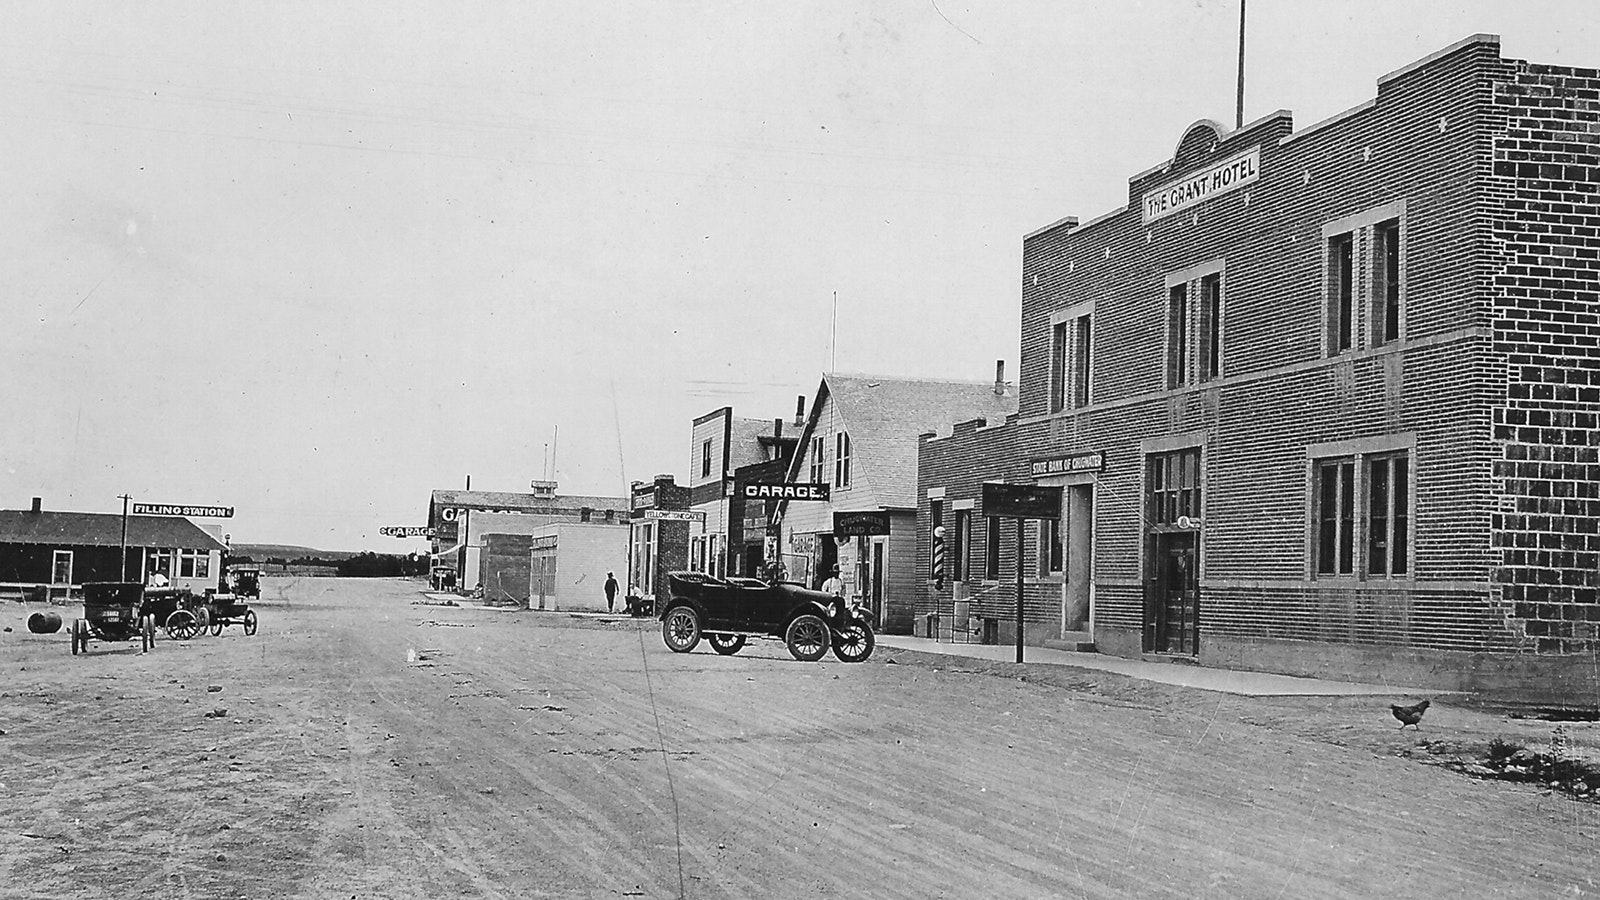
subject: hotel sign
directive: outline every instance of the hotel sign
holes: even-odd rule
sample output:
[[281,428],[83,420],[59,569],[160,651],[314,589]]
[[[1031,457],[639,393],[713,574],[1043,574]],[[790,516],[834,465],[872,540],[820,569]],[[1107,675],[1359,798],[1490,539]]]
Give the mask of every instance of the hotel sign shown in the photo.
[[1091,451],[1055,458],[1035,460],[1031,462],[1031,475],[1035,478],[1047,477],[1055,475],[1096,472],[1104,471],[1104,451]]
[[1143,221],[1148,224],[1249,184],[1257,180],[1260,172],[1260,145],[1179,180],[1147,192],[1143,196]]

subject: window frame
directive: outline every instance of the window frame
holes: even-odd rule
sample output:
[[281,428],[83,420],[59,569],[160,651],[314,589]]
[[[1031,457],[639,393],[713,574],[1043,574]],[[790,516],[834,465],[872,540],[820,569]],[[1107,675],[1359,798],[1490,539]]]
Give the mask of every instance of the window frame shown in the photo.
[[954,516],[953,529],[947,531],[947,535],[954,534],[946,541],[947,553],[947,568],[951,581],[965,581],[970,573],[969,559],[970,547],[970,525],[972,513],[971,508],[957,508],[953,510]]
[[1404,340],[1404,238],[1401,219],[1397,216],[1372,225],[1372,252],[1371,323],[1372,345],[1376,347]]
[[824,435],[814,435],[811,442],[810,455],[808,462],[809,481],[814,484],[823,483],[826,469],[825,451],[826,447],[826,439]]
[[1330,358],[1363,350],[1384,347],[1406,340],[1406,305],[1407,213],[1405,200],[1398,200],[1327,222],[1321,226],[1323,281],[1323,354]]
[[[1309,580],[1339,583],[1408,583],[1416,578],[1416,468],[1414,435],[1409,433],[1312,445],[1307,452],[1307,498],[1306,572]],[[1324,515],[1329,502],[1328,472],[1337,471],[1332,492],[1335,516]],[[1332,532],[1332,558],[1328,559],[1329,528]],[[1340,555],[1349,553],[1348,568]]]
[[835,433],[834,488],[846,489],[850,487],[852,482],[852,469],[851,442],[847,431],[840,431]]
[[985,581],[999,581],[1000,574],[1001,516],[985,516],[986,523],[985,566]]
[[702,442],[701,451],[701,478],[707,478],[711,476],[712,439],[707,438]]
[[1222,334],[1224,314],[1223,273],[1219,271],[1203,275],[1200,279],[1199,316],[1197,349],[1198,357],[1197,382],[1207,382],[1223,377],[1222,358]]
[[1189,383],[1189,310],[1187,282],[1180,282],[1169,286],[1167,290],[1166,327],[1167,336],[1166,357],[1166,386],[1169,390],[1184,387]]
[[1087,301],[1052,314],[1050,320],[1048,412],[1058,414],[1090,405],[1093,386],[1093,325],[1094,301]]

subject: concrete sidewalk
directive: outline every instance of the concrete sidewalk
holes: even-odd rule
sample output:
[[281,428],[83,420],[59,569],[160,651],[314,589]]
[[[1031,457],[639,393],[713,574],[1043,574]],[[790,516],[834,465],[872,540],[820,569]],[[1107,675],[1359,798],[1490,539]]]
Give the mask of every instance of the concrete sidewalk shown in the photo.
[[[1264,673],[1218,669],[1192,665],[1124,658],[1092,653],[1066,651],[1028,645],[1024,650],[1025,664],[1070,666],[1114,673],[1159,683],[1248,696],[1411,696],[1417,689],[1403,686],[1333,681]],[[878,649],[899,649],[1005,662],[1015,662],[1015,646],[941,642],[925,638],[879,635],[877,639]]]

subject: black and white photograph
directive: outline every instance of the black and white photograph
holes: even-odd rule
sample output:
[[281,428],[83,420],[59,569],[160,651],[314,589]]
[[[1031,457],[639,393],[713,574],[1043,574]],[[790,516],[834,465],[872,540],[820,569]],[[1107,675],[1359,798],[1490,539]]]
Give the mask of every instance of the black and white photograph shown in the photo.
[[0,5],[0,764],[0,900],[432,900],[450,897],[567,900],[1301,898],[1600,898],[1600,11],[1588,0],[1349,0],[618,2],[62,2]]

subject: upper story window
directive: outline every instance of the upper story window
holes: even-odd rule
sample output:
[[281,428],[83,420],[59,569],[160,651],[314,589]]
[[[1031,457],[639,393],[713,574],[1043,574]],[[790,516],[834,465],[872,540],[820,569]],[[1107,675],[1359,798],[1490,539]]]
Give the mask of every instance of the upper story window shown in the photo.
[[1224,261],[1215,260],[1167,275],[1165,386],[1170,389],[1218,378],[1223,374],[1222,360],[1223,288]]
[[1078,305],[1052,316],[1050,358],[1050,412],[1060,412],[1069,408],[1080,408],[1089,404],[1091,388],[1092,338],[1093,302]]
[[1401,233],[1399,219],[1392,219],[1376,225],[1373,230],[1374,251],[1373,256],[1373,343],[1378,346],[1401,338]]
[[1189,368],[1189,351],[1187,337],[1189,329],[1189,311],[1187,285],[1180,283],[1169,288],[1167,311],[1167,388],[1180,387],[1188,382]]
[[1325,224],[1322,229],[1325,246],[1324,350],[1330,356],[1398,341],[1404,338],[1404,258],[1404,201],[1397,201]]
[[1200,283],[1199,340],[1199,375],[1201,382],[1219,378],[1223,374],[1222,361],[1222,345],[1223,301],[1221,272],[1203,276]]
[[701,477],[709,477],[711,473],[712,449],[712,442],[709,438],[703,441],[701,448]]
[[1157,525],[1178,525],[1180,518],[1197,518],[1201,516],[1202,496],[1200,465],[1200,449],[1196,447],[1150,456],[1148,460],[1149,476],[1149,523]]
[[849,435],[845,432],[838,432],[835,437],[834,487],[845,488],[851,486],[851,447]]
[[809,482],[814,483],[820,483],[824,481],[823,473],[825,464],[824,453],[826,445],[824,437],[816,436],[812,439],[809,454]]

